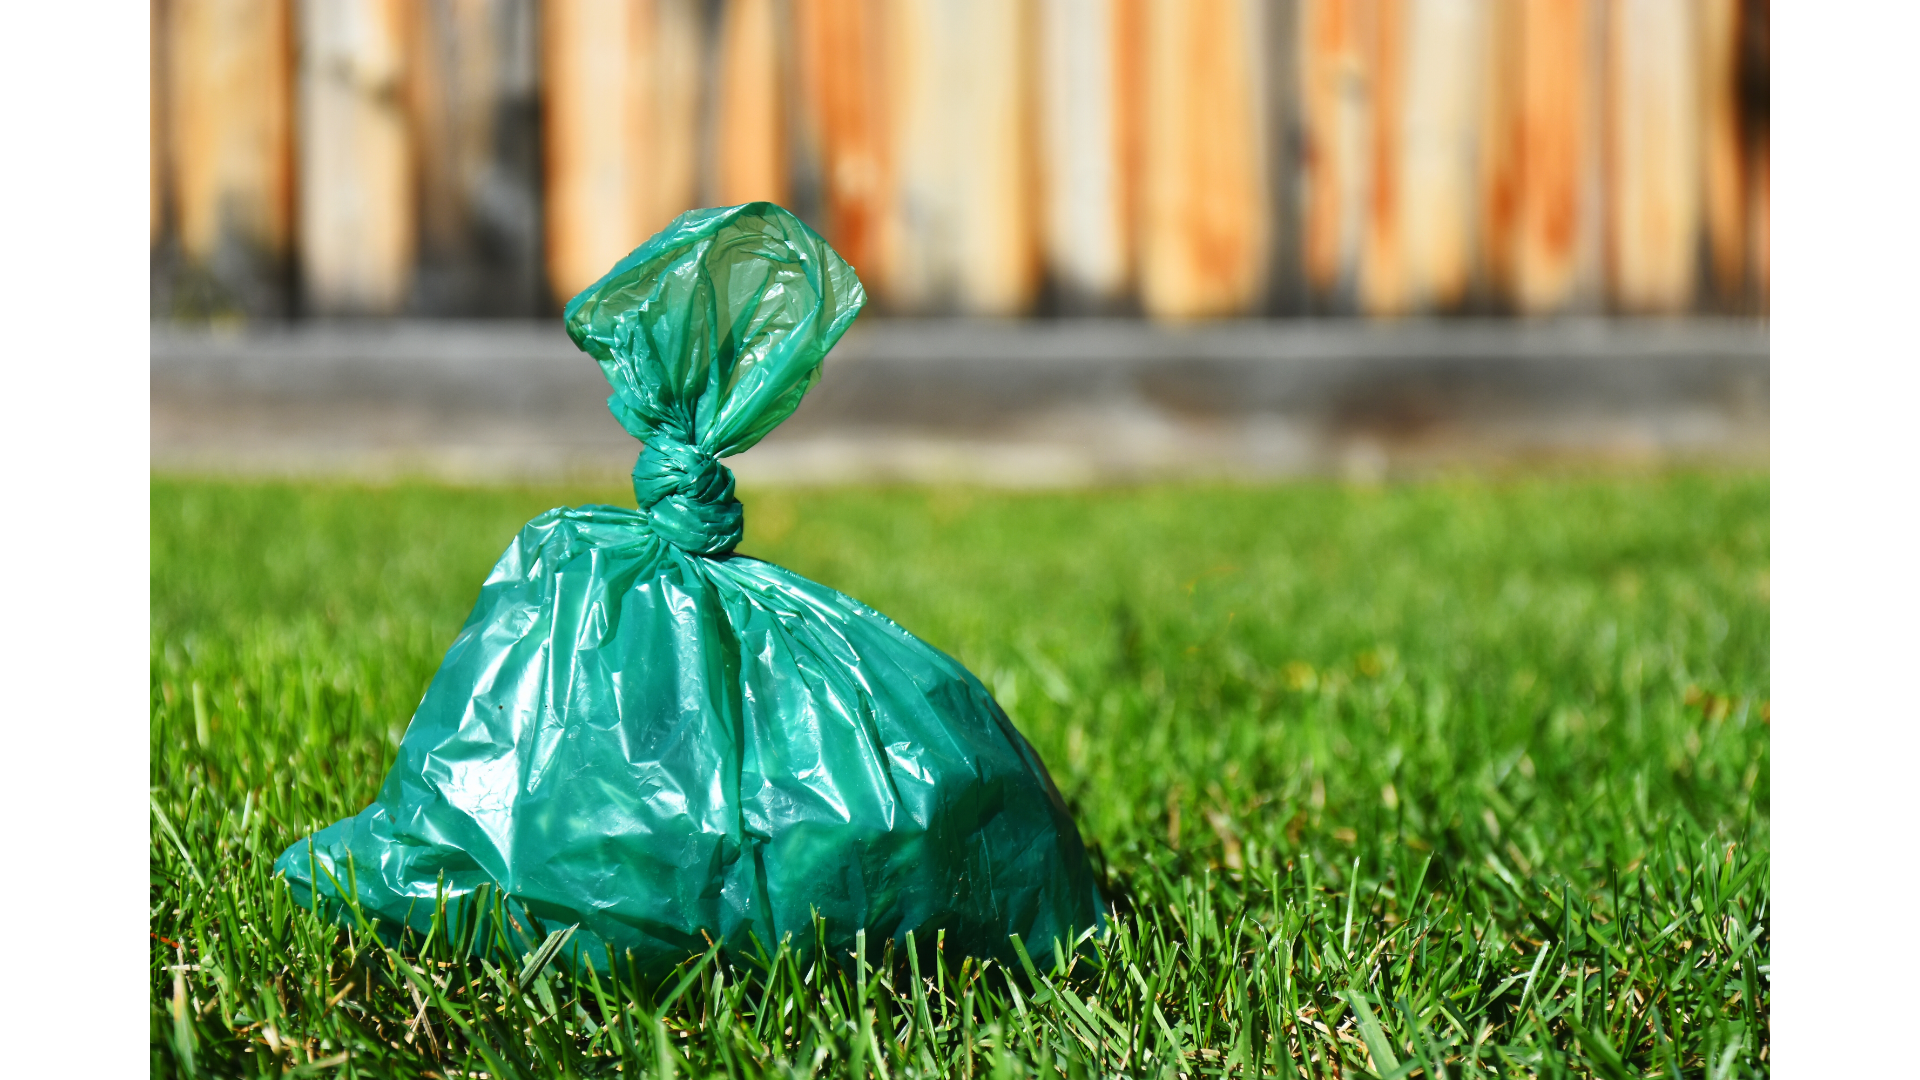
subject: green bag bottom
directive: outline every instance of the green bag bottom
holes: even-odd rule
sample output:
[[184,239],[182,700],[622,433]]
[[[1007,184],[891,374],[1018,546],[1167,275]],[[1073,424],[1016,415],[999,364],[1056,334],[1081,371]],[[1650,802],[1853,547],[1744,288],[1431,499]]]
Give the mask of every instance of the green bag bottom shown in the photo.
[[1014,933],[1038,956],[1105,922],[1082,842],[1044,765],[977,679],[956,662],[861,603],[759,559],[692,556],[652,535],[640,513],[613,506],[554,509],[529,523],[499,562],[424,697],[374,805],[291,846],[275,863],[301,900],[346,921],[345,895],[388,937],[404,926],[425,934],[442,896],[465,921],[498,900],[528,949],[550,930],[578,925],[567,950],[599,966],[611,955],[659,971],[715,944],[741,955],[812,943],[817,914],[836,953],[865,931],[871,948],[883,939],[928,941],[944,929],[947,950],[1007,958]]

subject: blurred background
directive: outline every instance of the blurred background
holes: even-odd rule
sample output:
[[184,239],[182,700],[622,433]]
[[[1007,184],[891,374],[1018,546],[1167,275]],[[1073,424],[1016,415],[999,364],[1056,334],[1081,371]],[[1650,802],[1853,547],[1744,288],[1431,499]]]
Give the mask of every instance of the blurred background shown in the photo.
[[1768,262],[1768,12],[1757,0],[151,0],[155,462],[163,466],[554,472],[602,460],[548,375],[570,349],[550,322],[566,299],[685,208],[765,198],[795,209],[856,266],[875,303],[843,350],[865,374],[829,378],[760,471],[767,476],[1041,476],[1057,480],[1218,469],[1292,472],[1519,454],[1763,456]]

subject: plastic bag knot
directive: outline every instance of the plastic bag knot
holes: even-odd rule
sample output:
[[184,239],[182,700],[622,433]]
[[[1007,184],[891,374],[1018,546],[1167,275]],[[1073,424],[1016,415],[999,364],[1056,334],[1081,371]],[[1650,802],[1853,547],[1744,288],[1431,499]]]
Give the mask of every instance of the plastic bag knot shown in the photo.
[[718,555],[732,550],[743,536],[743,507],[734,496],[735,480],[731,471],[711,454],[669,436],[657,434],[646,443],[631,474],[636,499],[656,535],[682,549],[699,555]]

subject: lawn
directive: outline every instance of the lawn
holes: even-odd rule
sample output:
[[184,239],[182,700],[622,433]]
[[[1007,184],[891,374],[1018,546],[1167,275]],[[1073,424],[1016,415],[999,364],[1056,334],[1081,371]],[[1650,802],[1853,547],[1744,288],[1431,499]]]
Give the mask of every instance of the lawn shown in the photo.
[[376,791],[412,711],[492,563],[527,517],[559,503],[630,502],[617,488],[476,489],[155,479],[152,486],[151,1031],[155,1075],[557,1076],[561,1075],[1184,1076],[1750,1076],[1769,1072],[1769,487],[1764,476],[1678,475],[1657,477],[1457,479],[1396,486],[1160,487],[1045,495],[925,489],[748,492],[746,553],[783,564],[868,602],[980,673],[1050,766],[1100,864],[1121,917],[1068,971],[1050,954],[1011,972],[953,958],[917,968],[905,951],[814,966],[790,952],[754,960],[697,959],[660,986],[558,965],[500,970],[455,934],[389,947],[295,908],[270,863],[295,838],[363,807]]

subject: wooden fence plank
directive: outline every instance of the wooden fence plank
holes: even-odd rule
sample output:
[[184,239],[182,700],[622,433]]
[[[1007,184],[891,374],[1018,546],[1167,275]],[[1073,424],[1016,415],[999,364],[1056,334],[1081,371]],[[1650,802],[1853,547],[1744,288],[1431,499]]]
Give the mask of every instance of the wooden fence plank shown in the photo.
[[299,84],[300,260],[308,307],[325,314],[388,314],[400,311],[407,299],[415,245],[413,166],[403,91],[406,14],[401,0],[304,0],[299,6],[300,58]]
[[1739,94],[1740,26],[1740,0],[1702,0],[1700,30],[1700,67],[1703,128],[1704,217],[1707,237],[1709,277],[1715,299],[1721,306],[1736,306],[1745,295],[1747,211],[1746,153],[1743,144]]
[[1047,264],[1066,307],[1081,310],[1109,308],[1122,301],[1133,284],[1140,115],[1141,0],[1047,0],[1042,9],[1038,67],[1043,234]]
[[1039,282],[1038,183],[1034,122],[1035,14],[1027,0],[940,0],[963,16],[958,24],[960,48],[950,80],[943,80],[938,91],[949,98],[959,121],[955,229],[959,255],[958,298],[960,309],[968,313],[1007,316],[1024,313],[1033,303]]
[[1608,181],[1609,269],[1611,299],[1618,308],[1631,312],[1668,312],[1684,310],[1695,300],[1702,210],[1702,128],[1697,43],[1699,4],[1690,0],[1615,0],[1610,9],[1608,78],[1609,106]]
[[1267,162],[1261,8],[1251,0],[1149,0],[1146,24],[1146,119],[1143,157],[1142,302],[1147,313],[1160,318],[1184,319],[1246,312],[1261,297],[1267,266],[1269,220],[1265,168]]
[[203,312],[226,310],[265,315],[285,314],[288,305],[287,272],[293,233],[292,90],[290,14],[286,0],[171,0],[153,31],[166,44],[164,101],[168,112],[155,163],[169,172],[157,182],[172,200],[171,215],[163,205],[155,219],[172,218],[190,282],[182,302]]
[[419,242],[412,309],[430,315],[529,316],[547,308],[540,275],[535,13],[533,0],[411,0],[406,82],[417,193]]
[[929,312],[954,310],[997,315],[1019,314],[1031,303],[1038,283],[1033,132],[1030,125],[1032,24],[1023,0],[897,0],[885,10],[885,99],[890,106],[886,135],[890,182],[884,191],[882,294],[895,310]]
[[1537,27],[1527,0],[1490,0],[1486,31],[1486,71],[1480,125],[1477,225],[1481,282],[1488,298],[1497,304],[1514,303],[1518,273],[1519,224],[1529,145],[1539,148],[1537,141],[1528,139],[1526,125],[1528,106],[1523,87],[1526,75],[1524,65],[1533,52],[1527,32]]
[[723,16],[719,54],[719,97],[715,135],[717,203],[725,206],[764,199],[784,205],[789,202],[787,143],[787,51],[783,45],[788,25],[773,0],[729,0]]
[[1362,310],[1379,316],[1459,307],[1466,297],[1472,258],[1473,219],[1477,190],[1476,148],[1483,90],[1486,5],[1479,0],[1376,0],[1372,58],[1373,111],[1370,197],[1361,266],[1360,295]]
[[1523,67],[1524,184],[1519,215],[1518,272],[1514,296],[1520,310],[1529,313],[1599,309],[1603,298],[1603,86],[1605,12],[1594,0],[1537,0],[1528,6]]
[[1368,90],[1365,197],[1357,269],[1357,296],[1360,309],[1369,314],[1398,314],[1406,305],[1404,255],[1400,238],[1403,223],[1401,163],[1407,99],[1406,53],[1413,43],[1409,41],[1406,0],[1371,0],[1369,24],[1363,53]]
[[557,301],[563,301],[590,284],[627,253],[695,203],[698,179],[700,94],[703,32],[696,0],[546,0],[542,23],[548,272]]
[[1311,299],[1317,307],[1339,309],[1349,303],[1357,272],[1366,208],[1370,148],[1367,136],[1372,108],[1367,46],[1372,24],[1373,0],[1300,0],[1298,41],[1301,112],[1303,213],[1302,270]]
[[1605,16],[1597,0],[1498,0],[1493,13],[1490,109],[1484,123],[1482,230],[1487,276],[1495,299],[1521,313],[1539,314],[1596,308],[1600,300],[1601,230],[1601,66]]
[[703,73],[711,55],[706,43],[702,0],[652,0],[652,18],[640,20],[641,44],[632,54],[639,63],[640,78],[628,86],[641,99],[635,112],[650,125],[634,144],[640,174],[650,181],[639,190],[644,199],[635,247],[683,212],[699,205],[701,127],[708,114],[702,99],[705,82]]
[[884,229],[892,173],[887,141],[889,103],[885,81],[885,25],[880,0],[813,0],[793,7],[802,103],[801,126],[820,177],[823,233],[856,270],[878,300],[885,300]]
[[167,76],[168,55],[167,42],[167,4],[162,0],[150,0],[149,26],[150,48],[150,97],[150,247],[158,247],[169,227],[170,198],[169,155],[168,149],[170,138],[166,104],[168,95]]
[[1745,154],[1747,225],[1747,273],[1751,300],[1761,315],[1768,310],[1769,283],[1770,61],[1770,14],[1768,0],[1743,0],[1740,11],[1738,77],[1743,150]]
[[556,299],[562,302],[593,282],[638,242],[642,228],[635,190],[647,182],[639,172],[632,141],[643,123],[633,112],[637,95],[630,91],[641,8],[625,0],[545,0],[541,25],[547,268]]
[[964,135],[956,130],[962,120],[954,94],[947,92],[952,80],[965,77],[959,69],[964,13],[941,0],[889,0],[879,12],[880,98],[885,111],[879,136],[888,165],[875,196],[880,257],[874,278],[880,302],[891,311],[929,313],[952,309],[957,304],[959,259],[957,174]]
[[1301,315],[1310,309],[1301,260],[1303,237],[1301,169],[1304,145],[1301,94],[1301,0],[1266,0],[1264,50],[1267,140],[1266,195],[1269,206],[1267,294],[1262,310],[1270,316]]

